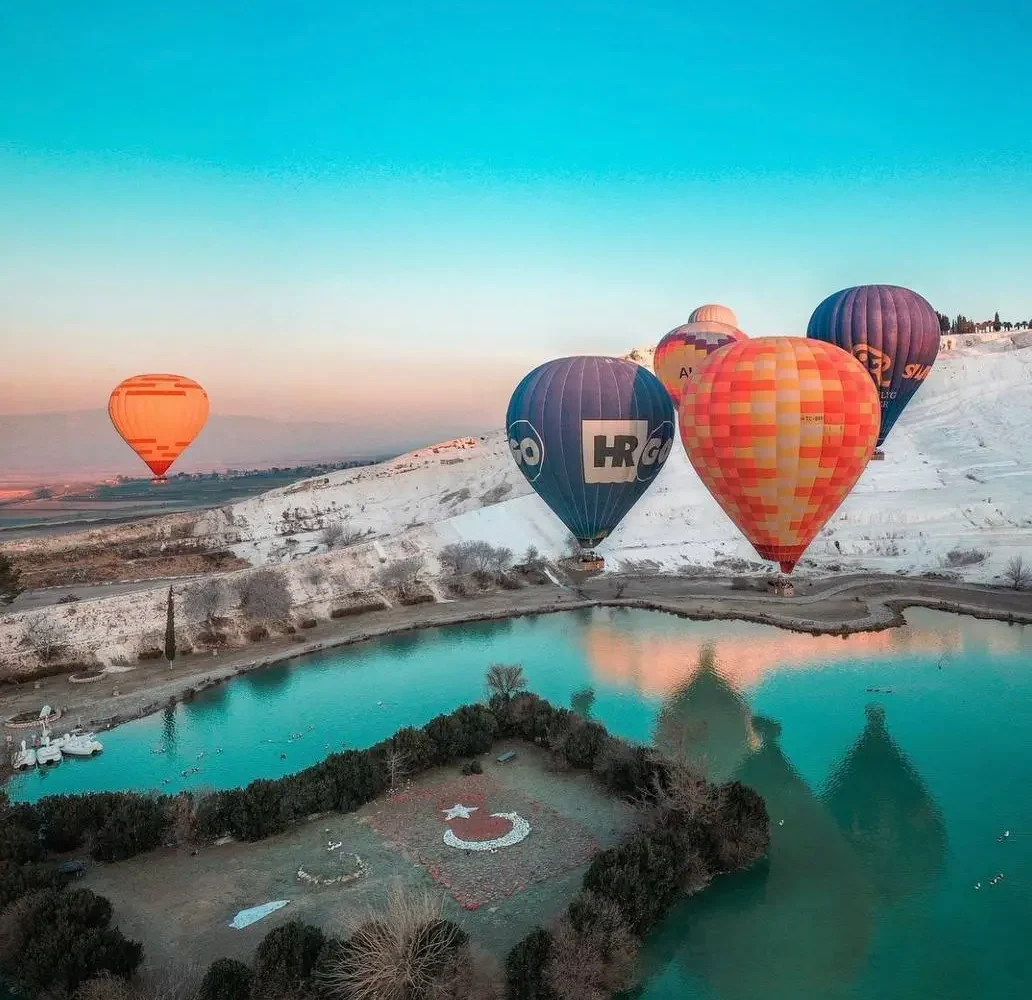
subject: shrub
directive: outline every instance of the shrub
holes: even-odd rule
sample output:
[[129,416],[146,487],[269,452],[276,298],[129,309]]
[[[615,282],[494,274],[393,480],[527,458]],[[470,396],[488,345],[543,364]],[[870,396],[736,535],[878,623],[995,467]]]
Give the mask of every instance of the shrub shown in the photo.
[[73,993],[83,981],[104,971],[126,979],[134,973],[142,957],[142,947],[138,942],[127,940],[117,928],[110,928],[111,906],[107,900],[85,889],[63,890],[48,889],[23,899],[32,901],[18,904],[20,925],[24,933],[24,942],[16,954],[4,963],[4,969],[28,990],[38,993]]
[[322,930],[298,920],[292,920],[270,931],[256,949],[253,988],[255,995],[273,997],[287,997],[299,995],[310,977],[325,941]]
[[317,619],[310,617],[300,619],[299,625],[301,629],[311,629],[316,627],[318,623]]
[[546,975],[552,950],[553,939],[550,932],[539,927],[532,931],[511,949],[506,959],[505,970],[509,1000],[557,1000]]
[[209,966],[201,983],[198,993],[198,1000],[250,1000],[254,972],[245,964],[235,959],[222,958],[216,960]]
[[970,550],[952,549],[946,553],[945,564],[951,567],[960,567],[979,564],[983,562],[987,557],[987,552],[976,550]]
[[523,589],[523,584],[518,578],[507,572],[503,572],[496,575],[496,581],[503,590],[512,591]]
[[140,662],[159,660],[164,657],[163,651],[157,647],[146,647],[139,650],[137,657]]
[[59,884],[59,878],[55,870],[36,864],[16,864],[4,859],[0,864],[0,910],[22,897],[41,890],[57,888]]
[[253,642],[261,641],[269,637],[269,631],[266,626],[259,624],[255,624],[248,629],[247,634],[248,639]]
[[714,859],[719,870],[732,871],[746,867],[766,854],[769,844],[769,818],[764,800],[754,791],[738,782],[730,782],[718,787],[715,794],[715,813],[711,826],[716,834],[716,855]]
[[679,845],[670,833],[662,836],[639,834],[620,846],[601,852],[593,861],[584,879],[584,888],[615,904],[632,930],[639,936],[643,936],[667,911],[681,894],[678,867]]
[[628,928],[618,907],[613,902],[583,891],[571,903],[567,914],[558,923],[554,931],[545,976],[558,1000],[579,1000],[586,996],[609,997],[629,987],[639,944]]

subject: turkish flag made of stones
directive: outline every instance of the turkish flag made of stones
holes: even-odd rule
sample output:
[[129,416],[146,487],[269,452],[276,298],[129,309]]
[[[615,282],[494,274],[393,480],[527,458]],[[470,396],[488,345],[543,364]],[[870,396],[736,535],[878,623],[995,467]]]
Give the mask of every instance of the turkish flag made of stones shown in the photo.
[[507,897],[527,886],[589,861],[599,849],[598,843],[576,822],[501,785],[489,775],[473,775],[438,783],[419,785],[383,801],[370,818],[371,825],[388,844],[407,856],[416,856],[433,878],[468,909]]

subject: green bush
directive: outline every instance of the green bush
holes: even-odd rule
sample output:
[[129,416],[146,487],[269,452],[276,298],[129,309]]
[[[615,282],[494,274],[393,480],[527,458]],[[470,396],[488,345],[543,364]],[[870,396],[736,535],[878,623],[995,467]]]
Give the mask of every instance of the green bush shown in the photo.
[[245,964],[235,959],[222,958],[216,960],[209,966],[201,983],[198,993],[198,1000],[250,1000],[254,972]]
[[298,920],[293,920],[270,931],[256,949],[253,988],[254,995],[274,997],[288,997],[300,995],[308,981],[325,942],[322,930]]
[[506,959],[505,968],[508,1000],[557,1000],[545,977],[545,971],[551,951],[552,937],[548,931],[539,927],[532,931],[511,949]]
[[31,993],[71,994],[87,979],[104,972],[127,979],[133,975],[142,958],[142,947],[139,942],[127,940],[117,928],[110,928],[111,906],[107,900],[85,889],[67,890],[48,889],[23,898],[24,904],[20,912],[21,922],[19,929],[23,936],[22,946],[3,963],[3,970]]

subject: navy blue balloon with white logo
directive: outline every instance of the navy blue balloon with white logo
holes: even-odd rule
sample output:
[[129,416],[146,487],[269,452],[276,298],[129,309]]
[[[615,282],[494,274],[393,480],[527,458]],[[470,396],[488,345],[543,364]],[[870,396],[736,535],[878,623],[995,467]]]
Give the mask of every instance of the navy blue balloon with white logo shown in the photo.
[[610,357],[579,356],[554,360],[540,366],[524,377],[512,394],[507,413],[507,435],[512,456],[533,488],[585,548],[592,548],[608,536],[652,483],[670,454],[676,430],[673,406],[665,388],[650,371],[634,363]]

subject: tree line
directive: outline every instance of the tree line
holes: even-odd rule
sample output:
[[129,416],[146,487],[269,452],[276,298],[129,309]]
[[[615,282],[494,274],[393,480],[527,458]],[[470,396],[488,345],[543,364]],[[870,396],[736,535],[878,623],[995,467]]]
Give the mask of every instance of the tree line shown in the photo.
[[998,310],[992,320],[973,321],[961,313],[951,319],[948,315],[937,312],[941,335],[953,334],[958,335],[990,331],[995,332],[1032,328],[1032,319],[1015,321],[1001,320]]

